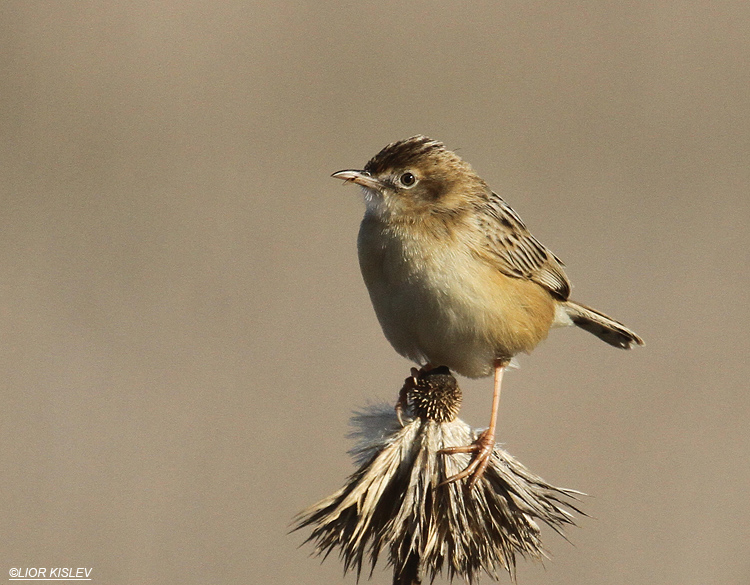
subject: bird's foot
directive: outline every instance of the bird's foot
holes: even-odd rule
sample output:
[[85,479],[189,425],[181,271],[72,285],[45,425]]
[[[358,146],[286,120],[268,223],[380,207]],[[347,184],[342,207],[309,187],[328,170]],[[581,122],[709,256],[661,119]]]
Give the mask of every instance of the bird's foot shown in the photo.
[[408,406],[408,392],[418,387],[419,379],[436,368],[429,363],[419,368],[412,367],[410,370],[410,376],[406,378],[404,384],[399,393],[399,396],[394,408],[399,424],[404,428],[404,423],[402,417],[403,413]]
[[489,463],[494,449],[495,441],[494,433],[487,429],[481,433],[477,439],[470,445],[466,446],[444,448],[439,451],[440,454],[449,455],[460,453],[473,453],[474,455],[469,465],[462,471],[454,475],[449,477],[439,484],[441,486],[456,482],[468,477],[467,487],[469,490],[482,478]]
[[394,408],[399,423],[403,428],[404,426],[402,415],[404,411],[408,406],[408,392],[418,386],[418,378],[423,371],[416,368],[412,367],[410,371],[410,376],[405,379],[404,384],[399,393],[399,396]]

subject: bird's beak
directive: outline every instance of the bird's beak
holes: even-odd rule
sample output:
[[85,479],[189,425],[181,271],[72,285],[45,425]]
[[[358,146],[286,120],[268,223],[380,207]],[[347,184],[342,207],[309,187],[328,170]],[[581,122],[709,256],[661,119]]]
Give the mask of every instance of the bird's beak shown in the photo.
[[344,170],[333,173],[331,176],[335,178],[341,179],[347,182],[352,182],[369,189],[380,191],[383,186],[380,181],[371,176],[369,172],[365,171],[351,170]]

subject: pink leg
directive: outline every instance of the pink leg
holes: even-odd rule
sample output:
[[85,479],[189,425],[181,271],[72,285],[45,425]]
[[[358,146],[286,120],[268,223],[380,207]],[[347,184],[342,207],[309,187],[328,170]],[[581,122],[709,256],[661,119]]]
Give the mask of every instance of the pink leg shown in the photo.
[[443,448],[440,452],[447,455],[459,453],[474,453],[471,463],[461,472],[446,479],[441,485],[453,483],[470,476],[467,488],[471,489],[483,475],[490,461],[494,449],[496,425],[500,399],[503,374],[508,363],[507,360],[497,360],[494,365],[494,386],[490,425],[486,430],[482,432],[472,445],[460,447]]

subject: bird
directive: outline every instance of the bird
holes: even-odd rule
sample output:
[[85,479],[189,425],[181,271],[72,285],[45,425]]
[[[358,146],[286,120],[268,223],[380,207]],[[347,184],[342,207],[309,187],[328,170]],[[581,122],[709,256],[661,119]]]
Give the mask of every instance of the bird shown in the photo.
[[365,210],[357,240],[359,264],[374,310],[387,340],[398,353],[420,365],[423,372],[442,366],[468,378],[494,377],[490,424],[470,445],[442,450],[443,454],[472,453],[471,461],[463,471],[444,480],[450,484],[466,478],[469,490],[482,478],[494,448],[503,373],[517,354],[531,352],[553,328],[576,325],[615,347],[625,349],[645,344],[641,337],[621,323],[599,311],[570,299],[571,284],[563,268],[563,262],[532,235],[518,214],[464,160],[439,141],[420,135],[389,143],[360,170],[347,169],[332,173],[332,177],[360,186],[364,196]]

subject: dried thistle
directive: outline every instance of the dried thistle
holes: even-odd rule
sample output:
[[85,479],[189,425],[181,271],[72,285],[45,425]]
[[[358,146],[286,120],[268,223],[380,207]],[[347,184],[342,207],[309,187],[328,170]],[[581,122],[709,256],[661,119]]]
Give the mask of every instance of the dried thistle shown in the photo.
[[354,569],[359,579],[363,566],[369,565],[371,575],[381,554],[387,554],[387,563],[394,568],[394,583],[418,584],[423,577],[431,581],[444,571],[450,579],[460,577],[472,584],[482,570],[496,580],[498,567],[505,569],[515,581],[516,555],[538,559],[546,556],[536,520],[540,520],[561,534],[563,526],[575,523],[570,511],[581,512],[571,503],[581,492],[554,487],[532,473],[497,446],[484,476],[470,491],[463,482],[443,484],[445,479],[458,473],[468,465],[470,454],[443,455],[441,449],[469,444],[477,435],[466,423],[455,417],[460,406],[461,394],[455,379],[445,367],[428,372],[419,372],[407,380],[399,402],[409,416],[402,427],[391,406],[371,407],[355,414],[352,420],[357,445],[350,452],[359,468],[340,490],[300,514],[295,520],[295,530],[312,525],[313,530],[307,541],[315,542],[316,552],[326,557],[337,547],[346,571]]

